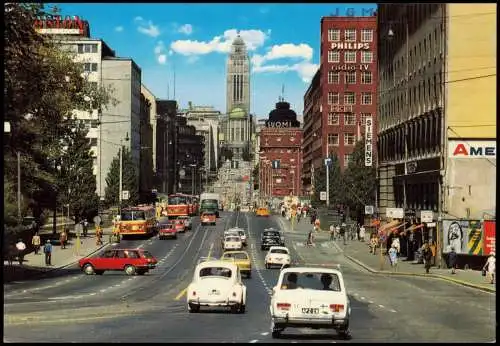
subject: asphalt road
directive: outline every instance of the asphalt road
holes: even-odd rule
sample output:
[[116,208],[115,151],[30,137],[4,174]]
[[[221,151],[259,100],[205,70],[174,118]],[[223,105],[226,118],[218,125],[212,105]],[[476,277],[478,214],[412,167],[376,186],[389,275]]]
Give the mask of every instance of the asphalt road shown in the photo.
[[[495,340],[496,312],[495,295],[434,280],[419,278],[385,277],[372,275],[339,254],[330,260],[341,265],[352,304],[351,341],[342,340],[332,331],[297,329],[285,330],[281,339],[273,340],[270,335],[269,292],[276,283],[279,269],[264,269],[265,252],[260,250],[259,241],[262,230],[268,227],[281,228],[274,218],[258,218],[249,213],[233,213],[223,212],[216,226],[201,227],[196,217],[192,230],[180,235],[177,240],[140,239],[123,241],[118,245],[123,248],[140,246],[148,250],[160,260],[158,268],[143,276],[128,277],[123,272],[107,272],[100,276],[86,276],[76,267],[66,269],[39,281],[4,285],[4,342],[251,342],[447,342],[486,342]],[[223,230],[237,225],[248,230],[249,242],[248,249],[253,261],[252,279],[244,279],[248,293],[246,314],[231,314],[223,309],[208,311],[202,309],[200,314],[188,314],[185,302],[185,290],[191,279],[195,265],[200,257],[219,257],[222,253],[220,240]],[[286,233],[289,244],[305,237]],[[295,249],[290,246],[293,260],[300,261]]]

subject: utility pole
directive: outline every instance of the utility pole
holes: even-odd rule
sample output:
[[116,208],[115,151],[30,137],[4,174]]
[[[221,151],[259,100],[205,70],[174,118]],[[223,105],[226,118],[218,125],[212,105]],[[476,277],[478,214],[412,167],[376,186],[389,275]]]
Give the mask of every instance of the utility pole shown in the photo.
[[21,180],[20,161],[20,152],[18,151],[16,152],[17,156],[17,199],[18,215],[20,221],[21,219]]
[[329,152],[329,148],[328,137],[327,135],[326,146],[326,158],[327,156],[326,165],[326,205],[328,208],[330,200],[329,193],[330,188],[329,187],[329,169],[330,163]]
[[123,162],[123,151],[122,140],[120,140],[119,159],[120,163],[119,161],[119,211],[121,215],[121,211],[122,193],[122,182]]

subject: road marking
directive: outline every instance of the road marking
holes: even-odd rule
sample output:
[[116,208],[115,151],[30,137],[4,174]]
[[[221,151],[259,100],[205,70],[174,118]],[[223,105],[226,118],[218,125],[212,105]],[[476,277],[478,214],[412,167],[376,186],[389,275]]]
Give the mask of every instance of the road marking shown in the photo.
[[248,343],[256,343],[259,341],[256,339],[252,340]]
[[265,332],[261,333],[261,335],[265,336],[269,334],[269,332]]
[[364,297],[363,297],[359,297],[363,300],[367,299]]
[[114,287],[118,287],[122,284],[119,283],[117,284],[115,284]]
[[100,292],[102,293],[106,291],[106,289],[101,289]]
[[210,259],[212,250],[213,250],[214,245],[213,241],[210,246],[208,254],[207,259]]
[[381,308],[384,308],[384,306],[379,304],[378,306]]
[[388,310],[394,313],[398,312],[397,311],[393,309],[390,309]]
[[181,291],[175,298],[175,300],[180,300],[182,297],[183,296],[185,295],[187,291],[187,287]]
[[359,294],[357,293],[353,293],[353,295],[357,296]]

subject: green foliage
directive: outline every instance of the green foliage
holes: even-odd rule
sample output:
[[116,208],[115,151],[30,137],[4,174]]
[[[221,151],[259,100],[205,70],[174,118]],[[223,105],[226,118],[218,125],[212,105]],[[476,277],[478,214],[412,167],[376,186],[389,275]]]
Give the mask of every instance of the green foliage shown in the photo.
[[258,162],[257,164],[254,168],[252,172],[253,179],[254,189],[259,189],[260,182],[259,179],[259,169],[260,165]]
[[[132,159],[130,151],[125,146],[123,152],[122,183],[123,191],[128,190],[130,194],[129,200],[122,200],[122,206],[131,205],[135,205],[139,202],[138,175],[137,169]],[[119,164],[120,166],[119,158],[119,154],[111,161],[111,165],[106,180],[107,186],[105,190],[105,202],[107,206],[115,206],[119,204],[119,185],[120,173]]]

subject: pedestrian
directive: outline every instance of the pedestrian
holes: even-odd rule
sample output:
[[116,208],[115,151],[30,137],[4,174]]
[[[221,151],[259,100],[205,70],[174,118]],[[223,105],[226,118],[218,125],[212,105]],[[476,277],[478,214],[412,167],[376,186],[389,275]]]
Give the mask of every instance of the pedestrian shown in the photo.
[[398,257],[398,253],[396,248],[392,246],[391,247],[389,250],[389,257],[391,266],[396,270],[397,269]]
[[45,262],[47,266],[53,265],[51,264],[52,246],[50,240],[47,240],[45,245],[44,246],[43,251],[45,255]]
[[423,251],[422,254],[424,262],[424,266],[427,274],[428,274],[431,266],[432,252],[428,243],[425,243],[423,247]]
[[88,229],[88,223],[86,217],[83,221],[83,225],[82,223],[83,229],[83,237],[87,237]]
[[307,237],[306,246],[314,246],[314,229],[310,230]]
[[489,279],[491,284],[494,284],[495,282],[496,263],[495,254],[493,251],[489,256],[486,263],[485,264],[482,269],[487,271],[487,279]]
[[100,224],[96,224],[96,245],[103,245],[102,238],[103,232],[101,227]]
[[41,243],[41,239],[37,231],[33,236],[32,239],[32,244],[34,248],[35,255],[38,255],[39,249],[40,251]]
[[66,230],[64,230],[60,233],[60,237],[59,241],[60,239],[61,248],[64,249],[66,248],[67,236]]
[[452,247],[450,252],[448,256],[449,267],[452,269],[451,274],[456,274],[456,270],[457,254],[454,247]]
[[330,236],[330,241],[334,241],[335,239],[335,228],[334,224],[331,224],[329,228]]
[[360,234],[361,224],[359,223],[357,223],[356,231],[356,235],[358,242],[360,239]]
[[18,241],[16,244],[16,248],[18,252],[18,254],[17,252],[19,264],[22,265],[23,263],[24,257],[24,253],[26,249],[26,246],[22,239],[18,239]]
[[364,225],[361,225],[360,229],[359,230],[359,241],[365,242],[366,231]]
[[400,254],[400,242],[399,238],[397,234],[396,233],[392,241],[391,246],[392,247],[394,247],[396,249],[398,257]]
[[376,254],[377,240],[377,238],[376,233],[372,233],[370,237],[370,254],[371,252],[374,256]]

